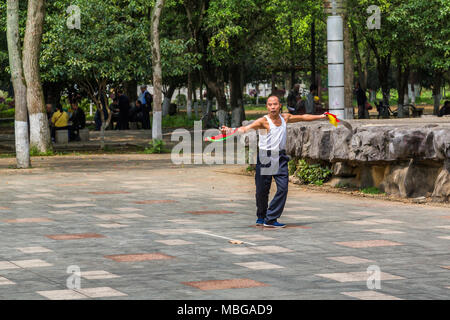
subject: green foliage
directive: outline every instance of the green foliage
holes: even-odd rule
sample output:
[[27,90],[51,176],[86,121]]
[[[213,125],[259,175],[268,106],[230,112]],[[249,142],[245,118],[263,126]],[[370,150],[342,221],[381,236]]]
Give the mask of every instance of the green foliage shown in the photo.
[[163,153],[168,151],[164,148],[165,144],[163,140],[159,140],[157,139],[155,140],[151,140],[149,143],[149,147],[148,147],[142,152],[145,154],[150,154],[159,153],[157,154]]
[[297,168],[298,159],[296,158],[291,159],[288,163],[288,171],[290,176],[294,174]]
[[179,106],[185,106],[187,103],[187,99],[186,95],[182,94],[178,94],[175,99],[175,103]]
[[30,156],[54,156],[55,154],[53,150],[50,150],[46,152],[41,152],[36,148],[38,147],[32,147],[30,150]]
[[376,187],[366,187],[368,188],[364,188],[360,190],[362,193],[367,194],[386,194],[382,192]]
[[317,164],[308,164],[304,159],[298,160],[297,169],[295,175],[305,184],[310,184],[321,185],[329,179],[332,175],[332,171],[328,168],[324,168]]
[[194,121],[199,121],[199,119],[196,119],[194,115],[190,118],[185,114],[177,114],[172,116],[168,115],[163,117],[162,120],[162,127],[165,128],[193,128],[194,126]]

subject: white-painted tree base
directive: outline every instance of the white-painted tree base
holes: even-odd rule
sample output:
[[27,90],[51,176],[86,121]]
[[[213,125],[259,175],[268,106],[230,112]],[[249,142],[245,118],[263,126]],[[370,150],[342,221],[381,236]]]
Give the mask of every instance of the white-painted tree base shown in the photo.
[[152,134],[152,139],[155,140],[162,140],[162,112],[160,111],[154,111],[153,114]]
[[30,148],[36,147],[39,152],[47,152],[50,147],[50,131],[48,125],[47,115],[44,113],[38,113],[29,115],[30,125]]
[[28,132],[28,122],[24,121],[15,121],[15,137],[16,159],[18,168],[30,168],[30,152]]

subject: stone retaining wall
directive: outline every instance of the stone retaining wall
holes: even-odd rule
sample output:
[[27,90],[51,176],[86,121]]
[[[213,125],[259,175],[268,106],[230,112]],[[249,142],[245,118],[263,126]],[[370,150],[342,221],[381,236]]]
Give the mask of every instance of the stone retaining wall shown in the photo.
[[330,166],[333,171],[333,177],[329,183],[334,186],[345,185],[363,188],[373,186],[377,187],[388,194],[393,194],[403,197],[432,197],[434,201],[449,201],[450,193],[450,118],[427,117],[412,119],[371,120],[349,120],[353,130],[340,125],[336,128],[330,125],[327,121],[301,122],[288,125],[287,152],[291,157],[303,158],[309,162],[322,163]]

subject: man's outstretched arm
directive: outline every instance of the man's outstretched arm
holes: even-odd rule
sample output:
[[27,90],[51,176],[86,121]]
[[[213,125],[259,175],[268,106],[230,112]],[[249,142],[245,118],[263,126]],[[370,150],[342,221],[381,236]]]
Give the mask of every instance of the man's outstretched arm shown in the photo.
[[286,118],[285,118],[287,123],[293,123],[303,121],[313,121],[327,118],[327,115],[324,114],[320,115],[309,115],[311,114],[298,115],[286,114]]
[[[263,122],[264,118],[259,118],[250,124],[246,126],[243,126],[239,127],[237,132],[238,134],[242,134],[246,133],[251,130],[263,129],[265,128],[263,124]],[[228,134],[230,133],[232,129],[228,127],[224,126],[222,126],[221,130],[223,134]]]

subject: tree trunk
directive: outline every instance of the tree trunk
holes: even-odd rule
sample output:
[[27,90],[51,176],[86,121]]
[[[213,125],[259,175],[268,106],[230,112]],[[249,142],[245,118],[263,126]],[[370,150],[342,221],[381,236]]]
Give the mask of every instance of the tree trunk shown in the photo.
[[229,69],[230,93],[230,103],[232,114],[232,120],[231,127],[238,127],[242,123],[241,114],[241,104],[240,100],[242,99],[242,91],[240,77],[240,72],[238,64],[232,64]]
[[125,90],[127,94],[131,104],[135,104],[138,97],[137,92],[138,82],[135,80],[130,80],[132,81],[127,81],[125,84]]
[[241,126],[243,121],[246,119],[245,113],[244,102],[244,94],[246,85],[245,80],[245,68],[244,64],[240,64],[239,68],[240,78],[240,89],[238,93],[238,102],[240,110],[240,117],[239,121],[238,126]]
[[45,13],[45,0],[35,0],[33,1],[28,1],[28,8],[26,28],[24,40],[23,55],[23,68],[27,89],[27,106],[29,114],[30,124],[30,148],[35,148],[40,152],[46,152],[51,149],[50,136],[50,132],[45,107],[44,99],[39,70],[39,63],[41,43]]
[[170,104],[172,100],[173,95],[176,89],[176,86],[172,85],[171,84],[166,92],[163,92],[164,94],[163,102],[162,107],[162,116],[167,116],[169,112]]
[[364,72],[363,72],[361,55],[360,53],[358,44],[356,31],[353,26],[352,31],[353,43],[354,51],[357,63],[356,65],[357,67],[359,83],[360,83],[361,87],[364,91],[367,89],[367,85],[364,80]]
[[187,117],[190,118],[192,117],[192,102],[193,88],[192,75],[190,71],[188,74],[188,83],[187,104]]
[[432,92],[434,100],[434,104],[433,115],[438,115],[439,111],[441,94],[442,77],[442,73],[440,72],[435,72],[433,83],[433,88]]
[[379,58],[377,58],[377,64],[378,76],[382,91],[383,97],[383,102],[385,105],[389,105],[390,95],[389,78],[389,73],[391,60],[391,56],[389,54],[388,56]]
[[315,27],[315,20],[313,17],[313,20],[311,24],[311,84],[316,84],[316,43],[315,38],[316,34]]
[[152,38],[152,52],[153,74],[154,98],[153,115],[152,138],[154,140],[162,140],[162,112],[161,108],[162,96],[162,77],[161,54],[160,50],[159,29],[160,18],[164,4],[164,0],[156,0],[155,6],[152,15],[152,28],[151,32]]
[[403,107],[405,104],[405,93],[406,93],[409,75],[409,66],[403,67],[401,61],[398,61],[397,72],[397,82],[398,88],[397,86],[398,94],[398,109],[397,107],[398,112],[397,117],[402,118],[408,116],[409,116],[409,110],[404,109]]
[[[353,102],[353,80],[354,70],[352,54],[351,48],[350,33],[347,14],[343,16],[343,25],[344,59],[344,90],[345,116],[346,119],[354,119]],[[364,87],[364,93],[366,92]]]
[[15,141],[17,168],[29,168],[31,164],[30,162],[29,141],[28,130],[27,107],[27,90],[23,73],[21,56],[20,51],[19,20],[19,0],[8,0],[7,5],[7,35],[9,58],[12,82],[14,87],[15,107]]
[[290,86],[286,88],[289,89],[287,90],[292,89],[295,84],[296,77],[295,66],[295,46],[294,48],[295,43],[293,37],[293,26],[292,19],[293,18],[289,17],[289,33],[290,53],[290,65],[291,69],[290,76]]

